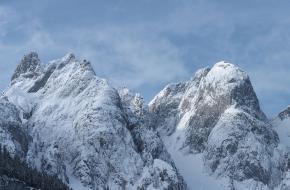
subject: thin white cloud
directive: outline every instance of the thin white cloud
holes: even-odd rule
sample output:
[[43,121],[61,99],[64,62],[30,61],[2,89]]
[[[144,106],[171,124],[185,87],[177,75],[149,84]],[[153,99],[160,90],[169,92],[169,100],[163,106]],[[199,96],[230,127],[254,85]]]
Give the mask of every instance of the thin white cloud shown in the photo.
[[165,39],[160,36],[155,36],[137,33],[131,30],[113,27],[115,28],[97,29],[89,29],[85,31],[75,31],[75,37],[79,42],[78,44],[81,48],[77,50],[78,54],[91,60],[96,70],[96,72],[107,76],[117,85],[127,85],[132,88],[138,88],[146,83],[151,84],[163,82],[168,82],[188,74],[184,65],[180,57],[180,53],[178,49],[166,39]]
[[8,28],[10,23],[15,21],[16,19],[16,13],[11,9],[7,7],[3,6],[0,5],[0,36],[3,37],[7,34],[9,28]]
[[[117,86],[126,86],[137,89],[145,84],[150,85],[165,83],[176,80],[188,74],[183,62],[181,61],[179,49],[165,38],[164,38],[157,33],[148,35],[141,29],[125,28],[120,26],[99,28],[93,26],[89,26],[85,29],[72,28],[61,31],[57,31],[53,34],[49,33],[37,19],[32,22],[22,23],[19,27],[23,33],[28,34],[23,42],[12,45],[8,49],[15,49],[19,52],[27,50],[37,50],[41,54],[49,53],[49,51],[58,52],[64,52],[73,51],[82,58],[90,60],[95,69],[98,74],[107,78]],[[0,50],[6,51],[9,46],[3,45]]]

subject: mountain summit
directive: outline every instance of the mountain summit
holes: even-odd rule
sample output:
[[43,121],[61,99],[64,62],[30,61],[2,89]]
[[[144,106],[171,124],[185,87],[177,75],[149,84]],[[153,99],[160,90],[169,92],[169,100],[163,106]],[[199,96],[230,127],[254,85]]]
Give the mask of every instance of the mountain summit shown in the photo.
[[31,52],[23,57],[23,58],[17,67],[13,75],[11,80],[13,80],[17,78],[21,75],[27,74],[24,76],[26,77],[34,77],[32,76],[36,73],[40,66],[40,61],[36,52]]
[[[150,102],[149,106],[151,111],[157,115],[156,128],[162,134],[162,138],[180,170],[185,177],[192,188],[198,186],[199,181],[193,182],[190,178],[190,170],[194,170],[195,166],[194,162],[199,158],[200,164],[204,165],[202,170],[218,178],[227,178],[230,182],[230,188],[236,189],[234,181],[239,182],[249,181],[253,180],[253,186],[258,185],[266,185],[270,187],[274,187],[279,183],[281,176],[281,172],[277,169],[280,165],[278,160],[273,159],[278,152],[276,149],[278,145],[279,141],[278,135],[271,128],[266,117],[260,108],[259,103],[248,76],[244,71],[232,64],[224,62],[219,62],[212,67],[199,70],[190,81],[168,85]],[[213,188],[214,185],[206,188]],[[200,184],[200,187],[204,186],[204,184]]]
[[[128,189],[149,188],[164,189],[168,188],[181,189],[187,188],[157,133],[151,130],[145,116],[130,115],[140,122],[143,116],[145,123],[137,122],[131,123],[129,113],[134,113],[134,109],[125,104],[117,91],[108,84],[106,80],[97,77],[90,63],[86,61],[78,61],[71,53],[60,59],[52,61],[47,64],[41,64],[36,53],[30,53],[23,58],[16,70],[10,87],[6,92],[9,102],[17,107],[22,113],[21,118],[23,127],[28,128],[27,133],[31,138],[25,158],[29,165],[51,175],[56,175],[74,189]],[[142,129],[142,133],[137,131]]]

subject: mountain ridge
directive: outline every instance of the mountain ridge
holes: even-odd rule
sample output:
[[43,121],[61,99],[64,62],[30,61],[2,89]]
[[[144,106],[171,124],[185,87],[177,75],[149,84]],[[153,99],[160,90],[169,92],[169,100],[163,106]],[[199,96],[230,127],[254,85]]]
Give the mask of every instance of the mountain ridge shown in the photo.
[[[240,68],[224,61],[216,63],[213,67],[201,69],[188,81],[167,85],[147,106],[140,94],[133,94],[126,88],[117,90],[105,80],[97,77],[90,63],[86,60],[80,61],[70,52],[62,58],[43,64],[35,51],[25,55],[17,67],[11,79],[11,86],[5,91],[4,104],[10,104],[13,112],[0,109],[0,124],[5,121],[5,113],[16,118],[19,131],[24,130],[23,135],[27,142],[27,150],[9,148],[11,153],[17,153],[32,167],[52,175],[57,174],[60,179],[71,187],[77,189],[193,189],[197,188],[218,189],[282,189],[287,187],[288,181],[284,179],[290,174],[286,166],[288,150],[281,147],[285,141],[280,142],[281,133],[275,122],[270,122],[262,111],[248,75]],[[8,133],[3,124],[0,129],[6,137],[0,144],[9,144],[14,148],[24,143],[13,136],[17,133]]]

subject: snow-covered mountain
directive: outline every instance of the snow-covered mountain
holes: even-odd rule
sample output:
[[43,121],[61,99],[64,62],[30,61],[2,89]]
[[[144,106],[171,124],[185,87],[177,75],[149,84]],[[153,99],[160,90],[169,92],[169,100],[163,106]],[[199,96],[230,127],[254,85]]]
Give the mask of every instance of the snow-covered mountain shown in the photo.
[[18,155],[33,168],[58,177],[75,190],[88,189],[192,189],[237,189],[263,190],[270,189],[287,189],[290,182],[290,171],[288,167],[290,140],[285,131],[290,122],[290,109],[285,110],[273,121],[269,121],[260,108],[259,103],[248,76],[244,71],[232,64],[221,61],[212,67],[199,70],[189,81],[167,85],[147,106],[140,94],[133,94],[126,88],[116,90],[105,80],[97,77],[90,63],[76,59],[73,54],[68,54],[62,58],[45,64],[41,62],[36,53],[32,52],[24,56],[13,74],[10,85],[0,100],[0,144],[5,146],[12,155]]
[[57,174],[59,178],[66,182],[74,189],[154,189],[187,189],[183,181],[157,133],[147,125],[146,109],[138,104],[138,97],[131,99],[131,95],[122,93],[122,96],[103,79],[97,77],[89,62],[76,60],[73,54],[69,54],[61,59],[52,61],[47,64],[42,64],[36,53],[30,53],[23,58],[13,75],[11,85],[5,94],[11,104],[15,105],[21,113],[18,123],[22,120],[23,125],[31,139],[26,156],[27,163],[34,167],[49,174]]
[[[272,128],[263,112],[261,111],[258,101],[247,74],[239,68],[229,63],[223,62],[219,62],[212,67],[199,70],[190,81],[166,86],[149,104],[150,111],[157,115],[156,129],[162,134],[162,137],[177,166],[191,188],[220,189],[251,189],[255,187],[260,189],[275,188],[280,182],[282,173],[280,169],[281,164],[280,153],[278,149],[279,138],[276,132]],[[220,183],[209,179],[208,175],[220,179]],[[194,171],[198,164],[203,166],[198,166],[198,172]]]

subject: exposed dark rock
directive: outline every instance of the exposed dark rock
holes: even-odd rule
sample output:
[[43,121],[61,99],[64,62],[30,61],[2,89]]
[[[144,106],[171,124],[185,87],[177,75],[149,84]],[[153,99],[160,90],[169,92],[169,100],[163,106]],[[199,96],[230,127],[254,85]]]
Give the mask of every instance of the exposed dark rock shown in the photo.
[[278,117],[282,120],[287,119],[285,118],[290,118],[290,106],[288,107],[283,111],[278,114]]
[[32,52],[30,53],[25,55],[17,67],[13,75],[12,76],[11,80],[13,80],[19,77],[20,75],[25,74],[24,77],[28,78],[32,78],[36,75],[36,71],[39,69],[40,61],[38,57],[38,54],[34,52]]

